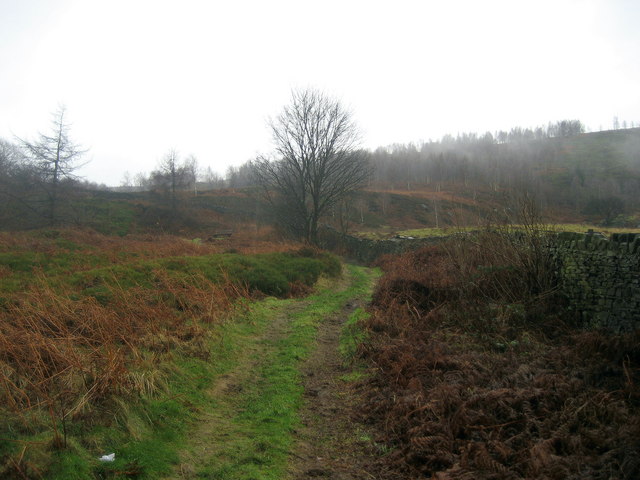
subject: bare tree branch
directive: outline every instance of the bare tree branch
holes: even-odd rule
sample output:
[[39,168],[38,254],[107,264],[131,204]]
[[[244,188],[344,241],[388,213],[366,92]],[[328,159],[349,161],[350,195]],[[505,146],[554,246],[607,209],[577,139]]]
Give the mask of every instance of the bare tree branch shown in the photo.
[[291,105],[285,107],[280,115],[269,122],[275,147],[276,159],[258,158],[254,166],[259,183],[263,186],[282,224],[294,234],[311,243],[317,243],[318,223],[330,208],[351,192],[365,183],[371,172],[367,153],[358,148],[359,135],[350,113],[338,102],[317,91],[309,89],[293,92]]

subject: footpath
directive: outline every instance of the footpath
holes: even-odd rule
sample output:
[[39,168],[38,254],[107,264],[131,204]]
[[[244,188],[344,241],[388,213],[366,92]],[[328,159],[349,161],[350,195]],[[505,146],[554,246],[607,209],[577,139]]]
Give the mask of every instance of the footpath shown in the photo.
[[179,454],[180,461],[169,478],[176,479],[299,480],[311,478],[329,478],[338,480],[375,478],[368,470],[376,453],[371,437],[351,418],[354,404],[357,400],[352,381],[358,374],[345,356],[354,342],[352,325],[368,301],[377,275],[375,271],[361,267],[345,266],[342,279],[321,280],[314,294],[301,299],[280,300],[271,298],[252,304],[246,318],[221,341],[233,344],[226,362],[230,366],[213,383],[207,392],[208,402],[202,410],[185,446]]

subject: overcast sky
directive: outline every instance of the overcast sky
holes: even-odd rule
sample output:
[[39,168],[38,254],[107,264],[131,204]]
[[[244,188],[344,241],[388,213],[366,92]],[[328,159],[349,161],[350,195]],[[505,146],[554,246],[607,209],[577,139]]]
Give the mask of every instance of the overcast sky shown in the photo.
[[79,172],[89,180],[118,186],[125,173],[150,172],[169,149],[174,148],[183,156],[195,154],[201,167],[210,166],[220,173],[272,148],[266,121],[288,103],[292,88],[315,87],[339,99],[353,112],[366,148],[439,138],[446,133],[495,131],[515,126],[532,127],[563,119],[580,119],[592,130],[611,128],[613,117],[640,123],[640,0],[435,1],[371,0],[225,0],[0,0],[0,137],[11,140],[16,136],[31,139],[50,128],[51,115],[60,103],[66,105],[73,140],[89,149],[90,163]]

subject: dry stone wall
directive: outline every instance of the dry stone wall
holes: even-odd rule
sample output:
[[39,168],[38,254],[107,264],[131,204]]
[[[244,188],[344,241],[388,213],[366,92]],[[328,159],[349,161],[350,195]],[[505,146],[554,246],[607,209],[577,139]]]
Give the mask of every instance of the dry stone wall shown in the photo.
[[640,329],[640,234],[613,234],[610,240],[596,233],[581,234],[573,233],[560,233],[551,247],[558,266],[557,273],[559,284],[571,307],[586,328],[602,328],[615,332],[625,332]]
[[[640,329],[640,234],[615,234],[609,239],[597,233],[582,234],[565,232],[554,237],[549,246],[557,266],[556,275],[559,286],[569,306],[585,328],[601,328],[617,333]],[[321,232],[322,247],[340,252],[363,263],[370,263],[383,254],[400,253],[427,245],[441,242],[445,237],[418,239],[397,238],[385,240],[373,240],[344,235],[329,227],[324,227]]]
[[344,234],[328,226],[324,226],[320,230],[319,234],[321,246],[326,249],[344,254],[350,258],[366,264],[370,264],[383,254],[397,254],[440,242],[446,237],[437,237],[417,239],[402,237],[380,240],[367,239]]

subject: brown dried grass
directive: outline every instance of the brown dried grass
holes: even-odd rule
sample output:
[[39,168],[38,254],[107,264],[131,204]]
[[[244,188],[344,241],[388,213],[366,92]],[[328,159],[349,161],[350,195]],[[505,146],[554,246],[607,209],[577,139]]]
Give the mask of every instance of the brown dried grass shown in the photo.
[[140,258],[161,258],[182,255],[201,255],[223,253],[233,249],[236,253],[249,254],[290,251],[301,247],[300,243],[280,239],[270,227],[262,227],[258,232],[254,226],[240,225],[233,232],[232,236],[208,241],[207,237],[202,237],[200,241],[194,241],[192,237],[150,233],[132,234],[122,237],[104,235],[90,229],[73,229],[47,230],[32,232],[0,232],[0,252],[13,252],[22,251],[48,253],[52,254],[60,250],[57,241],[63,239],[75,243],[82,249],[108,254],[116,261],[123,252],[136,255]]
[[155,271],[157,289],[132,288],[118,290],[107,306],[90,297],[75,300],[71,291],[54,290],[43,275],[39,275],[27,290],[14,296],[0,311],[0,403],[5,411],[18,421],[15,427],[25,433],[37,433],[43,429],[43,413],[48,417],[55,447],[65,447],[67,423],[76,420],[88,421],[90,412],[98,420],[115,397],[128,397],[134,395],[152,395],[164,385],[163,373],[159,368],[162,359],[176,349],[205,358],[209,355],[206,324],[222,321],[234,307],[236,298],[249,296],[248,292],[229,281],[215,284],[202,277],[176,279],[170,277],[163,271]]

